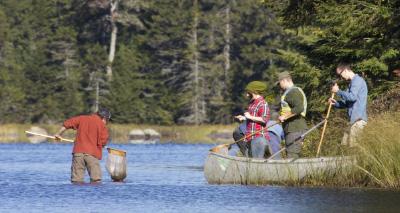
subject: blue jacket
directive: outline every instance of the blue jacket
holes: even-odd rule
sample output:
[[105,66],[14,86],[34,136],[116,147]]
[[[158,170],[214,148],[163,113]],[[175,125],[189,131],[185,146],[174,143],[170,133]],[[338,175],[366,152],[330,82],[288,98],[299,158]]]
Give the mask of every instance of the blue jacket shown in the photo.
[[341,98],[334,106],[337,108],[348,108],[348,115],[350,119],[350,123],[353,124],[359,120],[363,120],[367,122],[367,101],[368,89],[365,81],[363,78],[356,74],[351,81],[348,89],[344,91],[340,89],[336,94]]
[[[269,120],[267,124],[267,126],[271,126],[270,128],[268,128],[268,132],[273,133],[277,136],[282,140],[284,139],[284,132],[281,124],[277,124],[275,125],[273,124],[277,123],[277,121]],[[271,125],[273,125],[272,127]]]

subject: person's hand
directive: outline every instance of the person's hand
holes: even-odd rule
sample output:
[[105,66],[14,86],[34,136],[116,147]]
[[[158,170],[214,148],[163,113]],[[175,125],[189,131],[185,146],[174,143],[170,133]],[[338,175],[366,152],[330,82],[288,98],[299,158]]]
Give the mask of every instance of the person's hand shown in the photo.
[[61,141],[62,137],[58,134],[57,134],[55,135],[54,136],[55,140],[57,141]]
[[282,115],[278,117],[278,118],[280,122],[284,122],[286,118],[286,117]]
[[329,104],[333,105],[337,103],[337,101],[335,99],[331,98],[329,98],[328,101]]
[[244,115],[245,118],[251,120],[252,117],[249,112],[245,112]]
[[339,87],[336,82],[332,87],[331,90],[333,93],[337,93],[339,91]]
[[238,115],[234,117],[240,121],[240,122],[246,120],[246,118],[242,115]]

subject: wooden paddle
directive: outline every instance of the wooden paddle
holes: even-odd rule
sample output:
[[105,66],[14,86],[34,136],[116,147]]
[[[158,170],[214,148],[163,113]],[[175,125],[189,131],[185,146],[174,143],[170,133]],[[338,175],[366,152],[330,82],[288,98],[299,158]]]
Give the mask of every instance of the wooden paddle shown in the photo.
[[[41,136],[47,138],[53,139],[54,140],[58,140],[53,136],[47,135],[39,133],[38,133],[27,131],[24,132],[28,134],[28,135],[32,135]],[[59,139],[62,141],[64,141],[74,143],[74,140],[70,139],[62,138]]]
[[[110,154],[114,154],[122,156],[126,156],[126,151],[113,148],[107,147],[109,146],[104,146],[104,148],[106,148]],[[28,134],[29,135],[35,135],[44,137],[52,139],[57,140],[54,136],[47,135],[33,132],[27,131],[24,132]],[[64,141],[74,143],[74,140],[70,139],[62,138],[59,139],[62,141]]]
[[[226,148],[243,140],[247,138],[245,137],[249,137],[261,132],[261,131],[266,130],[271,127],[281,123],[283,122],[279,121],[277,123],[270,125],[252,133],[249,135],[247,135],[238,140],[231,143],[223,144],[218,145],[209,150],[212,152],[219,153],[221,149]],[[286,120],[290,118],[291,118],[297,114],[292,114],[286,118]]]
[[[321,136],[318,147],[316,157],[319,157],[321,147],[324,137],[325,131],[327,126],[328,120],[332,106],[333,105],[329,103],[328,111],[325,119],[327,121],[325,121],[321,135]],[[332,93],[331,98],[332,99],[334,98],[335,94],[336,93]]]

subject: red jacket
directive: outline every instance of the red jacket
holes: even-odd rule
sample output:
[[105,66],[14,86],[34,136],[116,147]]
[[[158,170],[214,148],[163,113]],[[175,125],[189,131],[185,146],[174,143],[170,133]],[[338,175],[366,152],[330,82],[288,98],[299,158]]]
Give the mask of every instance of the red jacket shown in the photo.
[[102,155],[102,147],[106,145],[108,140],[109,134],[105,124],[100,117],[96,114],[91,115],[84,115],[73,117],[65,121],[63,124],[65,128],[77,130],[76,138],[73,149],[73,153],[84,153],[89,154],[95,157],[101,161]]

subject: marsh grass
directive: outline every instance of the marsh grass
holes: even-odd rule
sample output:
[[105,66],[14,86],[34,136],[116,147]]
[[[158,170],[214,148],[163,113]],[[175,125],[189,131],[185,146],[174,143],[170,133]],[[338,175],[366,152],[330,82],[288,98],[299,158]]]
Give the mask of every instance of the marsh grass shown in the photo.
[[[0,142],[17,142],[22,140],[20,136],[20,132],[22,132],[28,129],[29,128],[28,126],[24,127],[22,125],[8,124],[6,125],[1,125],[0,132]],[[27,129],[24,129],[25,128]]]
[[162,135],[161,142],[169,142],[171,141],[177,143],[222,143],[231,142],[231,139],[226,140],[224,139],[218,139],[216,140],[209,136],[210,134],[215,133],[219,133],[223,132],[231,136],[233,131],[235,127],[234,125],[189,125],[181,126],[177,125],[173,126],[164,126],[144,125],[114,124],[110,126],[110,134],[113,141],[119,143],[124,143],[128,141],[128,134],[130,130],[135,129],[154,129]]
[[[59,130],[60,126],[56,125],[44,125],[24,124],[4,124],[0,125],[0,143],[10,143],[27,142],[29,141],[25,132],[27,130],[34,126],[37,126],[44,129],[48,132],[49,135],[53,135],[55,133]],[[72,139],[75,137],[75,133],[72,131],[67,131],[63,136],[68,139]]]
[[[323,156],[355,156],[356,161],[354,165],[348,168],[343,169],[338,164],[338,169],[333,172],[312,174],[299,181],[285,183],[288,185],[302,185],[321,186],[344,187],[376,187],[383,188],[400,189],[400,112],[392,112],[390,113],[384,113],[377,115],[371,116],[367,125],[357,139],[357,145],[351,148],[346,146],[344,147],[340,145],[341,134],[334,130],[330,129],[331,138],[328,137],[323,146]],[[303,150],[308,157],[313,157],[315,153],[317,143],[309,139],[305,143]],[[311,137],[312,138],[318,138],[318,133]],[[337,136],[333,137],[337,132]]]
[[[197,126],[193,125],[178,126],[180,125],[170,126],[144,125],[127,124],[110,124],[109,127],[110,136],[113,143],[128,143],[128,135],[131,129],[154,129],[162,135],[161,142],[168,142],[172,141],[178,143],[223,143],[232,142],[232,139],[215,139],[209,136],[213,133],[224,133],[231,136],[235,126],[233,125],[201,125]],[[54,134],[59,130],[61,124],[57,125],[22,124],[4,124],[0,126],[0,143],[17,142],[25,142],[29,141],[24,131],[28,130],[33,126],[37,126],[46,130],[50,136]],[[75,131],[69,130],[64,133],[63,137],[73,139],[75,136]]]
[[387,113],[371,118],[362,135],[359,137],[357,146],[355,147],[355,151],[357,154],[357,159],[358,165],[371,180],[371,184],[387,188],[400,188],[400,116],[400,112],[394,113]]

